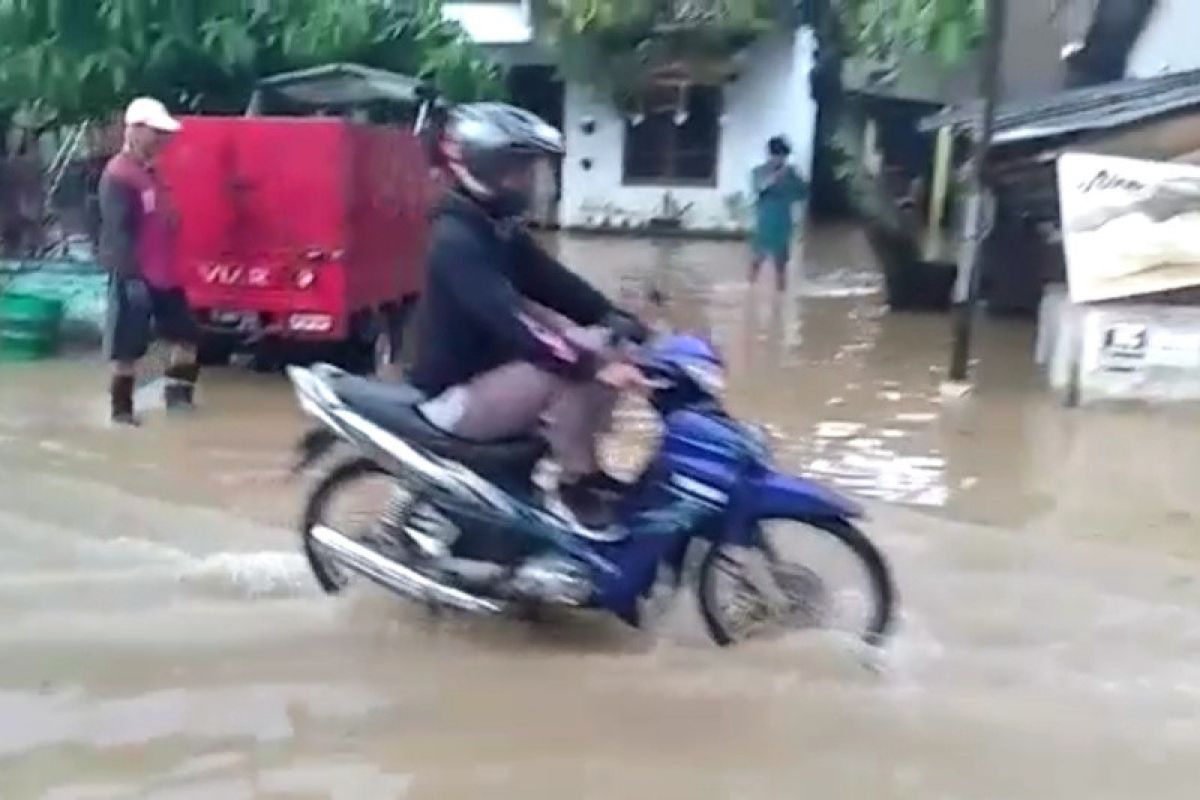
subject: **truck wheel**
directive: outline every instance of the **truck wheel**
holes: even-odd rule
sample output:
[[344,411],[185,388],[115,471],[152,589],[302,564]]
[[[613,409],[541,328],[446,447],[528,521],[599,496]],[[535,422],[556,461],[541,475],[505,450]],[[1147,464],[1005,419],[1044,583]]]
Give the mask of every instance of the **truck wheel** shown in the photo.
[[262,374],[269,374],[281,371],[288,360],[288,352],[284,343],[277,340],[266,339],[259,342],[253,353],[251,361],[251,367],[254,372]]
[[235,349],[234,341],[213,337],[206,337],[201,341],[197,350],[197,360],[203,366],[227,366],[231,360]]
[[381,341],[387,331],[382,315],[371,312],[364,312],[357,315],[352,319],[347,338],[337,344],[333,357],[337,365],[353,373],[363,375],[377,375],[377,365],[380,359],[390,357],[389,342]]
[[388,334],[387,361],[376,360],[377,371],[382,367],[382,375],[398,378],[406,361],[405,346],[408,340],[407,334],[416,306],[416,297],[407,297],[397,305],[385,307],[383,311],[384,320]]
[[409,315],[407,305],[395,306],[388,305],[381,309],[364,328],[367,335],[363,336],[356,370],[384,378],[396,379],[400,376],[403,358],[402,349],[404,338],[404,331]]

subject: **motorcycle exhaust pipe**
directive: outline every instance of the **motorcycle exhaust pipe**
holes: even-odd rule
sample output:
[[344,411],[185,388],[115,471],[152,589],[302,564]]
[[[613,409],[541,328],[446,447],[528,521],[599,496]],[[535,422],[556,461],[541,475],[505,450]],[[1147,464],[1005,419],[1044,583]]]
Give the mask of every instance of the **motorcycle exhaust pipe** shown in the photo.
[[442,584],[408,567],[386,558],[337,531],[325,526],[315,526],[310,533],[313,539],[346,567],[389,590],[419,600],[430,601],[459,610],[479,614],[499,614],[505,609],[500,604]]

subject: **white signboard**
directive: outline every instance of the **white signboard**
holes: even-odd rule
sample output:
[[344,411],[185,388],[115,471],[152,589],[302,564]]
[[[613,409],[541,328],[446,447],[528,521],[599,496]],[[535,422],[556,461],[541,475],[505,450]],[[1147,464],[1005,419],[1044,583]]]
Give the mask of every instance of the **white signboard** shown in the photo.
[[1070,299],[1077,304],[1137,296],[1200,285],[1200,166],[1146,161],[1071,152],[1060,157],[1058,164],[1059,193]]
[[1192,370],[1200,368],[1200,334],[1189,332],[1179,332],[1160,329],[1153,332],[1149,341],[1147,360],[1155,366]]

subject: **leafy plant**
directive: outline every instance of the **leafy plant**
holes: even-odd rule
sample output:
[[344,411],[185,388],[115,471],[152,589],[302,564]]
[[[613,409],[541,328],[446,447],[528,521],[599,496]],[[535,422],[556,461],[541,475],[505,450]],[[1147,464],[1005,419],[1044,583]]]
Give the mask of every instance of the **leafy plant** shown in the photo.
[[192,112],[229,113],[243,111],[257,78],[287,70],[337,61],[351,61],[410,74],[428,73],[453,100],[495,96],[502,92],[501,73],[455,24],[444,20],[438,0],[172,0],[0,0],[0,107],[34,109],[60,124],[106,115],[136,94],[152,94]]
[[588,83],[611,94],[621,107],[630,107],[645,88],[667,77],[678,82],[713,83],[722,81],[733,69],[731,58],[752,41],[775,26],[785,5],[778,0],[538,0],[536,11],[547,36],[556,49],[560,71],[570,79]]
[[984,30],[984,18],[987,0],[836,0],[851,49],[859,54],[890,61],[904,51],[935,52],[946,64],[960,63],[979,42]]

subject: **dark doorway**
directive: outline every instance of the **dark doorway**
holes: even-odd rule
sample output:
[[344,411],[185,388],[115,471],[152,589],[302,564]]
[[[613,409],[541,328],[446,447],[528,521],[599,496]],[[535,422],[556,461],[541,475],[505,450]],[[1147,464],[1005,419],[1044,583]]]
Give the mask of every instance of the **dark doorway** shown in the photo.
[[508,72],[507,85],[512,103],[537,114],[552,125],[561,129],[564,115],[564,83],[557,77],[555,68],[549,66],[531,65],[513,66]]
[[[555,127],[562,131],[564,122],[565,88],[554,67],[538,65],[517,65],[508,69],[507,86],[511,102],[536,114]],[[555,166],[555,201],[561,200],[562,182],[561,163]]]

